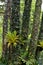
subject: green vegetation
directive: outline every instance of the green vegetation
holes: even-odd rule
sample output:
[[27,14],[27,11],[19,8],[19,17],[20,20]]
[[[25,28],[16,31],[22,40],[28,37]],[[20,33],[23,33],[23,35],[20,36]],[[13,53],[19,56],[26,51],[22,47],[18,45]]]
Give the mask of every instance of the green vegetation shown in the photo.
[[[25,15],[26,12],[25,13],[25,6],[27,8],[26,11],[27,11],[28,8],[26,6],[27,4],[29,3],[25,4],[25,0],[20,0],[18,4],[18,6],[16,3],[17,7],[16,5],[15,9],[13,7],[11,8],[15,10],[13,10],[12,11],[12,15],[14,16],[9,17],[11,16],[5,18],[9,18],[7,19],[9,20],[5,19],[6,20],[5,23],[7,20],[8,26],[8,30],[5,36],[6,40],[5,38],[5,45],[3,46],[4,50],[2,49],[2,45],[3,41],[2,42],[3,38],[2,40],[3,36],[3,16],[0,16],[0,56],[1,62],[0,60],[0,65],[4,65],[2,64],[7,65],[23,65],[21,64],[26,65],[24,64],[29,65],[39,65],[41,63],[40,59],[41,57],[41,61],[42,59],[43,54],[42,56],[43,53],[42,48],[43,50],[43,39],[39,41],[39,39],[38,38],[39,34],[38,36],[39,31],[38,33],[39,29],[40,30],[38,26],[42,26],[43,25],[39,23],[42,23],[40,22],[42,18],[42,12],[40,12],[41,8],[39,7],[38,7],[41,3],[40,2],[42,2],[38,0],[39,2],[38,1],[39,4],[37,6],[36,0],[32,0],[31,8],[30,7],[29,12],[30,16],[28,17],[27,14]],[[39,55],[38,57],[39,57],[37,60],[35,57],[35,53],[38,46],[40,48],[41,46],[41,51],[39,50],[37,51]],[[4,9],[2,8],[1,7],[0,12],[4,12]],[[3,50],[4,51],[3,55],[5,56],[3,58],[2,56],[2,52]],[[20,16],[19,13],[19,8],[18,8],[20,5]],[[5,13],[6,15],[4,16],[7,16],[6,11]],[[29,23],[27,21],[28,21],[28,18],[29,18]],[[40,42],[37,44],[36,44],[38,41]],[[14,5],[13,6],[15,5],[14,3],[16,2],[13,2]],[[39,10],[36,9],[39,8]],[[28,23],[28,25],[26,25],[27,23]],[[4,64],[1,63],[2,61],[3,63]],[[6,23],[5,26],[7,25]],[[28,0],[27,2],[29,2]],[[16,13],[15,11],[16,9]],[[27,19],[26,17],[27,15]],[[23,23],[24,21],[24,25]],[[20,27],[19,26],[20,23]],[[23,30],[22,28],[23,26]],[[31,9],[31,12],[30,10]],[[20,29],[20,32],[19,30]]]
[[2,30],[3,32],[2,27],[3,23],[2,25],[3,21],[3,16],[0,16],[0,58],[2,54]]

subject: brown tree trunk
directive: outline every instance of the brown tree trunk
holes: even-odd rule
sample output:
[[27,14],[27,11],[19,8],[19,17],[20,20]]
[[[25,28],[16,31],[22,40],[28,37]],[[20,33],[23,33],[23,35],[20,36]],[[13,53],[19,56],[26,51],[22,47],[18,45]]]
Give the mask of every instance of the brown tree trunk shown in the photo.
[[[11,14],[12,18],[11,16],[10,27],[10,31],[12,32],[16,31],[18,36],[20,32],[20,19],[19,21],[20,15],[20,0],[12,0],[12,16]],[[11,45],[9,51],[10,51],[9,58],[10,59],[11,58],[12,65],[14,62],[14,65],[20,65],[18,64],[19,62],[19,58],[18,58],[20,54],[19,51],[19,45],[16,46],[16,49],[15,47]],[[13,62],[12,63],[12,61],[13,61]]]
[[6,35],[8,31],[8,17],[10,17],[11,6],[10,2],[11,4],[11,0],[5,0],[5,9],[6,7],[4,15],[3,28],[3,46],[2,57],[5,58],[7,54],[7,49],[8,51],[6,40]]
[[41,25],[39,34],[39,38],[37,39],[42,40],[43,40],[43,13],[42,11],[42,16]]
[[35,54],[37,45],[38,35],[39,35],[40,23],[41,23],[40,19],[41,7],[42,0],[36,0],[36,3],[34,16],[33,26],[31,38],[29,46],[29,55],[30,59],[31,57],[35,58]]
[[[28,41],[28,34],[29,34],[29,21],[30,21],[31,2],[32,3],[32,0],[25,0],[25,3],[24,4],[26,5],[24,7],[23,17],[22,17],[22,30],[21,30],[21,35],[23,40],[25,40],[26,42],[25,41],[23,46],[21,45],[21,50],[23,49],[23,51],[22,51],[23,54],[26,54],[24,58],[26,60],[27,59],[28,60],[28,57],[27,57],[28,55],[27,55],[28,54],[28,51],[26,51],[26,48],[27,48],[28,44],[27,42]],[[27,41],[26,41],[27,40]]]
[[20,0],[14,1],[12,0],[12,21],[10,23],[10,31],[12,32],[16,30],[17,32],[18,35],[20,31],[20,19],[19,21],[20,13]]
[[22,33],[21,33],[24,39],[27,39],[28,38],[28,34],[29,24],[30,16],[31,6],[32,0],[25,0],[25,4],[24,11],[22,19],[23,23],[22,24]]
[[[40,30],[38,38],[38,44],[41,43],[39,42],[43,40],[43,14],[42,12],[42,17],[41,21]],[[39,55],[42,50],[42,48],[37,46],[36,53],[36,59],[40,58],[39,57]]]

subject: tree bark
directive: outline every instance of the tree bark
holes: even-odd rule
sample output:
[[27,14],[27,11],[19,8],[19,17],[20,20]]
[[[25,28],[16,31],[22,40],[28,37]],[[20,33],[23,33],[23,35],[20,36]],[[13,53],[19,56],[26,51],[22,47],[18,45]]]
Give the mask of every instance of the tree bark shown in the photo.
[[31,57],[35,58],[35,54],[37,46],[37,42],[39,33],[40,25],[41,22],[40,19],[41,7],[42,0],[36,0],[36,3],[34,16],[33,26],[31,38],[29,46],[29,55],[30,59]]
[[[42,42],[43,38],[43,14],[42,12],[42,16],[40,28],[38,39],[38,43],[39,45],[41,40]],[[36,59],[40,58],[39,57],[39,55],[43,48],[37,46],[36,53]]]
[[8,31],[8,17],[10,17],[10,12],[11,8],[10,4],[11,0],[5,0],[5,11],[4,15],[3,28],[3,46],[2,57],[5,58],[7,54],[7,49],[8,51],[6,40],[6,35]]
[[[26,51],[26,50],[28,46],[28,42],[27,44],[29,31],[29,26],[30,16],[31,6],[32,0],[25,0],[25,1],[24,5],[25,3],[24,10],[22,20],[22,28],[21,35],[24,41],[25,39],[26,42],[24,42],[24,45],[21,45],[21,51],[23,49],[22,53],[24,54],[22,55],[26,54],[24,58],[22,59],[27,60],[28,60],[28,51]],[[27,40],[27,41],[26,41],[26,40]]]
[[23,23],[22,24],[22,33],[21,33],[24,39],[27,39],[28,37],[29,24],[30,16],[31,6],[32,0],[25,0],[25,4],[24,11],[22,19]]
[[[16,1],[12,0],[12,12],[10,24],[10,31],[12,32],[16,31],[17,33],[18,36],[20,32],[20,19],[19,21],[20,15],[20,0],[14,0]],[[15,65],[19,65],[19,53],[20,55],[19,50],[19,45],[16,46],[16,49],[15,47],[11,45],[10,48],[9,52],[10,50],[10,57],[13,65],[14,62]],[[11,53],[11,51],[12,51],[12,52]]]
[[43,40],[43,13],[42,11],[42,16],[41,25],[39,34],[39,38],[37,39],[42,40]]
[[17,1],[12,0],[12,21],[10,23],[10,31],[12,32],[16,30],[17,32],[18,35],[20,31],[20,19],[19,21],[20,13],[20,0],[15,0]]

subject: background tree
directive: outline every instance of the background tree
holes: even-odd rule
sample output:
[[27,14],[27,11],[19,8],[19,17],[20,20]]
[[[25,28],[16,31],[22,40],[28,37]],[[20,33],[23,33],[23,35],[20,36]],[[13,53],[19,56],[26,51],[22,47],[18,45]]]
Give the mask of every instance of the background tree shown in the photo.
[[11,10],[11,0],[6,0],[8,1],[5,0],[5,11],[4,15],[3,28],[3,50],[2,54],[3,58],[6,58],[7,56],[7,50],[8,50],[6,42],[6,35],[8,31],[8,19],[10,15],[8,15],[12,13],[10,12]]
[[25,4],[24,9],[22,20],[23,21],[22,24],[22,33],[21,33],[24,39],[27,39],[28,35],[29,23],[30,16],[31,6],[32,0],[25,0]]
[[42,11],[42,16],[41,25],[39,35],[39,40],[43,40],[43,13]]
[[29,46],[29,57],[31,58],[35,58],[35,54],[37,46],[38,37],[39,33],[40,25],[41,22],[40,19],[41,7],[42,0],[36,0],[36,3],[34,16],[33,26],[31,38]]
[[18,33],[19,33],[20,27],[20,19],[19,21],[20,13],[20,0],[14,1],[12,0],[12,21],[10,23],[10,31],[14,32],[12,31],[16,30],[17,32]]
[[[12,32],[16,31],[17,33],[18,36],[20,32],[20,0],[14,0],[16,1],[12,0],[12,12],[10,24],[10,31]],[[16,46],[16,49],[12,44],[10,47],[10,51],[9,49],[10,53],[9,55],[10,59],[14,62],[11,63],[15,63],[13,64],[18,65],[19,63],[19,55],[20,53],[19,52],[20,48],[19,50],[19,45]],[[11,53],[11,51],[12,51],[12,52]]]
[[[24,7],[23,15],[22,20],[22,24],[21,35],[22,41],[25,40],[26,41],[27,39],[28,41],[28,36],[29,26],[30,16],[31,6],[32,0],[25,0]],[[27,59],[27,55],[28,51],[26,51],[27,47],[28,47],[27,42],[24,42],[24,44],[24,45],[21,44],[20,48],[21,47],[20,53],[21,51],[20,56],[22,58],[21,61],[24,59],[25,61]],[[23,42],[19,42],[21,43],[23,43]],[[22,62],[22,64],[23,64],[23,63]]]
[[[43,14],[42,12],[42,17],[41,21],[40,30],[38,38],[38,43],[39,45],[41,41],[43,41]],[[36,54],[36,59],[38,59],[41,51],[42,51],[43,48],[42,47],[38,47],[37,45]],[[43,44],[43,42],[41,43]],[[43,45],[42,45],[42,46],[43,46]]]

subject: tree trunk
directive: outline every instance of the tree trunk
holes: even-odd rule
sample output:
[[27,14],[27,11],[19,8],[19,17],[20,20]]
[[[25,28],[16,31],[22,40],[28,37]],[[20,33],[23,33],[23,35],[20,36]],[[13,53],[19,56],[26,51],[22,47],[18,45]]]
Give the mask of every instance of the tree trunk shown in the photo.
[[23,57],[24,60],[28,60],[28,54],[27,56],[28,52],[28,51],[25,50],[28,48],[28,42],[27,44],[29,31],[29,26],[30,16],[31,6],[32,0],[25,0],[25,2],[24,5],[25,3],[24,10],[22,20],[22,28],[21,35],[23,39],[23,40],[27,40],[25,43],[24,41],[24,45],[21,45],[21,51],[23,48],[22,54],[23,52],[23,56],[25,53],[25,57]]
[[[40,30],[38,38],[38,43],[41,43],[39,42],[43,40],[43,12],[42,14],[42,18],[40,28]],[[39,57],[39,55],[43,48],[37,46],[36,53],[36,59],[40,58]]]
[[12,21],[10,23],[10,31],[12,32],[16,30],[17,31],[17,35],[20,31],[20,22],[19,18],[20,14],[20,0],[15,0],[17,1],[12,0]]
[[42,12],[42,16],[41,25],[39,35],[39,40],[43,40],[43,14]]
[[8,31],[8,22],[9,12],[11,7],[10,6],[10,1],[12,0],[5,0],[5,9],[6,7],[4,15],[3,28],[3,48],[2,57],[4,58],[8,56],[6,56],[7,54],[7,49],[8,51],[6,40],[6,35]]
[[22,24],[22,33],[21,33],[24,39],[27,39],[28,38],[28,34],[29,24],[30,16],[31,6],[32,0],[25,0],[25,4],[24,11],[22,19],[23,23]]
[[31,38],[29,46],[29,55],[30,59],[31,57],[35,58],[35,54],[37,45],[38,35],[39,35],[40,23],[41,23],[40,19],[41,7],[42,0],[36,0],[36,4],[35,8],[36,6],[34,16],[33,26]]
[[[20,32],[20,19],[19,21],[20,15],[20,0],[14,0],[16,1],[12,0],[12,12],[10,24],[10,31],[12,32],[16,31],[17,33],[18,36]],[[12,63],[13,64],[14,62],[14,65],[19,65],[19,53],[20,55],[19,50],[19,45],[16,46],[16,49],[15,47],[11,45],[10,48],[9,52],[10,51],[9,57],[10,56]],[[11,53],[11,51],[12,51],[12,52]]]

